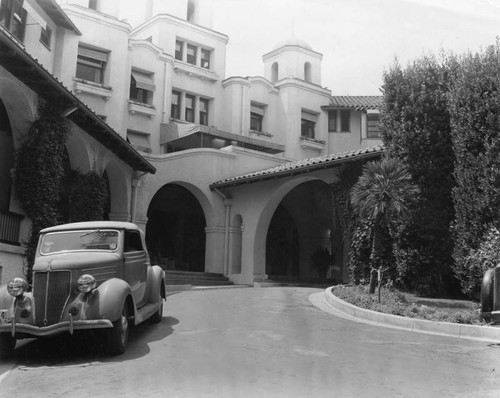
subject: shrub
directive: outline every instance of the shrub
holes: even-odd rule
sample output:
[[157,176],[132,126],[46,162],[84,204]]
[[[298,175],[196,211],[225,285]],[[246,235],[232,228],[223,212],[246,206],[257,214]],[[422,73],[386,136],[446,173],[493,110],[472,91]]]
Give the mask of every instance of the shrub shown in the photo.
[[485,234],[483,240],[478,249],[470,251],[464,261],[467,274],[462,277],[462,283],[464,291],[468,296],[478,299],[480,294],[480,288],[482,279],[485,272],[488,268],[492,268],[500,262],[500,232],[496,227],[492,226]]
[[500,47],[498,42],[479,54],[467,54],[461,58],[458,72],[449,95],[449,106],[451,118],[453,146],[456,159],[455,173],[456,187],[452,190],[456,216],[453,225],[453,234],[455,243],[454,254],[455,263],[453,269],[456,276],[459,280],[463,291],[472,296],[478,291],[480,279],[476,275],[478,265],[468,260],[469,256],[479,248],[489,226],[500,224],[500,131],[498,127],[500,123]]
[[412,289],[416,274],[430,274],[451,275],[453,241],[449,229],[454,216],[451,192],[454,182],[453,177],[454,157],[451,138],[450,116],[447,107],[447,97],[450,83],[456,64],[453,58],[439,60],[432,56],[424,56],[410,64],[404,69],[396,62],[384,75],[384,102],[381,114],[381,136],[389,155],[404,160],[413,179],[420,189],[420,198],[415,210],[415,216],[400,225],[395,254],[400,282]]

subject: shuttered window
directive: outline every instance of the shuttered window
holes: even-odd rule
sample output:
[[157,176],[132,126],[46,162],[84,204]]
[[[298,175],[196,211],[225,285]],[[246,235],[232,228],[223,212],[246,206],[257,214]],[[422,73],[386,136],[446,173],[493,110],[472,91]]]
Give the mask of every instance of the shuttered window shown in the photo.
[[85,80],[101,84],[104,84],[104,74],[107,62],[108,62],[108,53],[106,52],[94,49],[80,45],[78,51],[76,77]]

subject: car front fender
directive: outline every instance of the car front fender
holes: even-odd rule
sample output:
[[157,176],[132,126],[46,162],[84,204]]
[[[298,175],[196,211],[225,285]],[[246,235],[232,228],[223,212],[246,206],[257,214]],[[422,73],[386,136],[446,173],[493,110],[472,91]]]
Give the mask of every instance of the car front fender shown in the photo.
[[8,293],[7,289],[7,285],[4,285],[0,286],[0,310],[9,310],[13,307],[13,303],[15,298]]

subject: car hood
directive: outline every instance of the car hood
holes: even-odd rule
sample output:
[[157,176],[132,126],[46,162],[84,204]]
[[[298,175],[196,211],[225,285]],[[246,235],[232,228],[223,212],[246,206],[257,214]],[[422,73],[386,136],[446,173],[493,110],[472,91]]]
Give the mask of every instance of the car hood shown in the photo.
[[86,252],[59,253],[47,256],[40,256],[35,261],[33,269],[35,271],[40,271],[66,269],[88,269],[90,268],[117,265],[121,259],[117,253],[99,252]]

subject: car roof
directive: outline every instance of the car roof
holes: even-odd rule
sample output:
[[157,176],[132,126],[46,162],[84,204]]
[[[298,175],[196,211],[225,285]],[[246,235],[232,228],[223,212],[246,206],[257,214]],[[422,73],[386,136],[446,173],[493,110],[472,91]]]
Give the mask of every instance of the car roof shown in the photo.
[[112,221],[90,221],[88,222],[80,222],[64,224],[46,228],[39,231],[42,233],[54,232],[58,231],[89,229],[105,229],[109,228],[116,229],[141,230],[136,224],[128,222]]

